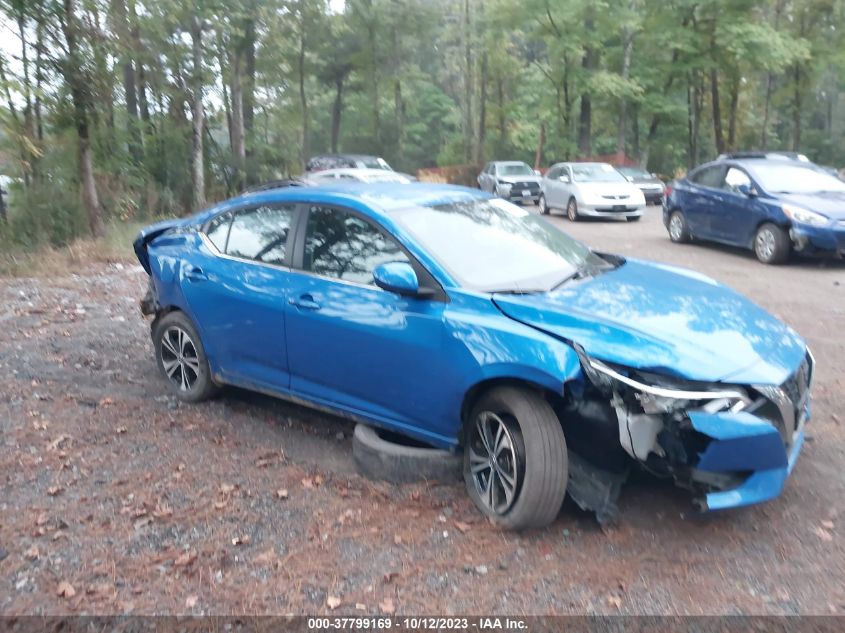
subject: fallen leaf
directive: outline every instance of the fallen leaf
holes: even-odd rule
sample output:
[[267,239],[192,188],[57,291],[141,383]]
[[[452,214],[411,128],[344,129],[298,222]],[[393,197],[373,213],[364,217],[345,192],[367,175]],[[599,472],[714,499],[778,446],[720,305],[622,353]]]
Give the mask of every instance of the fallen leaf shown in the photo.
[[59,583],[57,591],[57,595],[61,597],[67,598],[71,598],[75,596],[76,592],[74,588],[71,584],[66,581],[63,581]]
[[63,492],[64,488],[60,486],[52,486],[47,489],[47,494],[50,496],[56,496]]
[[235,537],[231,541],[233,545],[247,545],[251,543],[251,538],[248,534],[243,536],[239,536]]
[[226,507],[228,502],[226,500],[222,500],[220,501],[214,502],[214,508],[220,510]]
[[314,484],[317,488],[318,487],[322,484],[324,480],[322,476],[318,474],[314,478]]
[[278,499],[286,499],[289,497],[289,493],[287,489],[280,489],[275,492]]
[[611,596],[609,597],[608,598],[608,603],[612,606],[616,607],[618,610],[621,606],[621,598],[617,596]]
[[824,542],[831,542],[833,539],[833,535],[829,532],[820,527],[815,530],[816,535]]
[[133,518],[138,518],[143,517],[147,515],[147,511],[145,507],[140,507],[133,510],[132,513]]
[[113,404],[113,399],[109,397],[104,397],[106,398],[102,398],[99,402],[99,405],[104,407]]
[[189,565],[197,559],[197,554],[194,550],[190,550],[182,553],[174,562],[175,566],[183,567]]
[[392,598],[388,597],[379,603],[379,609],[384,613],[389,615],[395,613],[395,606]]
[[310,478],[303,478],[301,481],[302,486],[305,488],[309,489],[313,489],[314,487],[314,483],[312,479]]
[[157,505],[153,512],[153,516],[157,518],[168,517],[173,515],[173,511],[170,507],[165,504]]
[[229,484],[222,484],[220,487],[220,492],[224,494],[228,494],[234,491],[236,487],[235,485]]
[[186,599],[185,604],[186,608],[194,608],[196,605],[198,601],[198,596],[193,595],[191,596],[190,596]]
[[152,523],[152,518],[148,517],[142,517],[134,522],[133,526],[135,530],[139,530],[143,528]]
[[67,435],[60,435],[48,445],[48,450],[53,451],[58,449],[63,444],[67,441],[71,439],[71,437]]
[[116,432],[119,434],[123,434],[127,433],[128,430],[127,427],[123,426],[116,428]]
[[36,525],[38,526],[42,526],[46,524],[49,520],[49,516],[45,513],[41,513],[43,514],[39,514],[36,520]]
[[366,611],[367,608],[365,604],[361,603],[356,603],[355,606],[356,610],[362,611]]
[[39,550],[37,546],[33,545],[28,549],[24,553],[24,557],[28,560],[33,561],[37,560],[40,556]]
[[822,527],[828,530],[832,530],[834,527],[834,522],[831,520],[824,520],[820,523]]
[[266,565],[274,563],[278,558],[276,553],[274,549],[270,548],[260,554],[254,558],[254,563],[261,565]]
[[402,543],[402,539],[400,535],[396,534],[393,540],[395,545],[401,545]]
[[398,572],[394,571],[388,571],[383,574],[383,580],[385,584],[386,584],[390,583],[393,579],[399,575]]
[[468,524],[460,521],[456,521],[455,523],[455,527],[462,533],[464,533],[468,532],[471,528],[472,527]]
[[337,597],[332,596],[328,596],[326,603],[329,609],[334,609],[341,605],[341,599]]

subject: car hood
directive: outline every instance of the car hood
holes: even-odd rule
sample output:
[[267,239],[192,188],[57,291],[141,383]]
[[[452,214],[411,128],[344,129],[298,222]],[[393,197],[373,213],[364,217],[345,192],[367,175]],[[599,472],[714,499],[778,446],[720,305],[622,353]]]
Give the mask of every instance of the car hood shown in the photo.
[[556,337],[582,346],[588,355],[604,361],[681,378],[703,381],[779,385],[798,367],[806,352],[805,343],[793,330],[741,295],[709,278],[688,270],[628,259],[625,264],[609,272],[578,282],[571,282],[557,291],[527,295],[495,294],[492,299],[505,315]]
[[630,182],[636,185],[644,185],[659,186],[663,186],[663,182],[658,179],[652,178],[634,178],[628,182]]
[[832,219],[839,220],[845,219],[845,192],[829,193],[801,194],[781,194],[778,196],[781,201],[800,206],[814,212],[820,213]]
[[641,194],[640,188],[636,185],[626,181],[624,182],[577,182],[575,183],[582,193],[589,195],[601,196],[606,195],[621,195],[636,196]]
[[499,176],[496,178],[500,181],[512,184],[518,182],[530,182],[539,184],[541,180],[541,177],[536,175],[522,175],[520,176]]

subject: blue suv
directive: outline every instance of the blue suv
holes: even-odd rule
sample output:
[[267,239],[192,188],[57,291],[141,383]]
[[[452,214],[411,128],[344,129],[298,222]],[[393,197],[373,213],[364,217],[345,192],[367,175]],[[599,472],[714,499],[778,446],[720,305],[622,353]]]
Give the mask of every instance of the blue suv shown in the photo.
[[702,509],[738,507],[778,496],[800,452],[809,413],[813,360],[803,340],[793,330],[734,291],[694,272],[593,251],[534,213],[480,191],[443,185],[358,184],[268,189],[232,199],[189,218],[164,222],[143,229],[133,246],[151,281],[141,309],[153,317],[151,332],[160,375],[179,399],[198,403],[226,384],[274,394],[443,448],[463,452],[463,473],[469,494],[480,510],[507,529],[544,526],[555,519],[565,495],[604,518],[613,514],[619,489],[633,464],[692,488]]
[[784,156],[765,154],[726,155],[716,161],[702,165],[667,187],[667,196],[663,211],[663,220],[672,241],[681,243],[696,239],[718,242],[753,250],[758,259],[765,264],[779,264],[785,262],[792,251],[805,254],[842,256],[845,252],[845,183],[812,163],[793,160]]

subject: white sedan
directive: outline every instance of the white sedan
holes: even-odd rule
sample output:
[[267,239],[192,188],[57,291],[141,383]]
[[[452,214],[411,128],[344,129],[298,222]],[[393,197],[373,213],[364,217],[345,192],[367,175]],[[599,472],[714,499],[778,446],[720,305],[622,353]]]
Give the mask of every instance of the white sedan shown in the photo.
[[412,182],[411,178],[407,175],[390,170],[362,168],[336,168],[310,173],[304,176],[303,180],[310,184],[320,184],[344,182],[386,183],[391,182],[404,184]]
[[582,217],[623,217],[630,221],[638,221],[647,205],[641,189],[631,183],[612,166],[606,163],[557,163],[549,169],[541,182],[541,193],[538,203],[541,213],[547,214],[556,209],[565,210],[570,221],[576,221]]

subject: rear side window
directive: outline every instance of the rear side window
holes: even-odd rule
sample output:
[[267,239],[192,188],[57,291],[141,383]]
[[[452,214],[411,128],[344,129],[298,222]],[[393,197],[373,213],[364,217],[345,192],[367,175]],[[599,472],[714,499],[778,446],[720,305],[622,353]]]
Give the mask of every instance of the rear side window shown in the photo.
[[237,212],[232,221],[225,252],[230,256],[285,266],[288,236],[294,213],[294,205],[290,206],[263,206]]
[[693,182],[700,185],[713,188],[720,188],[722,184],[722,178],[723,168],[720,166],[711,166],[700,170],[691,175],[689,179]]
[[220,252],[225,252],[226,246],[232,214],[229,211],[214,218],[210,223],[206,233],[209,239]]
[[345,211],[322,207],[312,206],[309,212],[305,243],[305,250],[303,264],[304,269],[324,276],[365,284],[373,285],[373,270],[383,263],[399,261],[409,262],[408,258],[395,241],[387,236],[371,223]]

